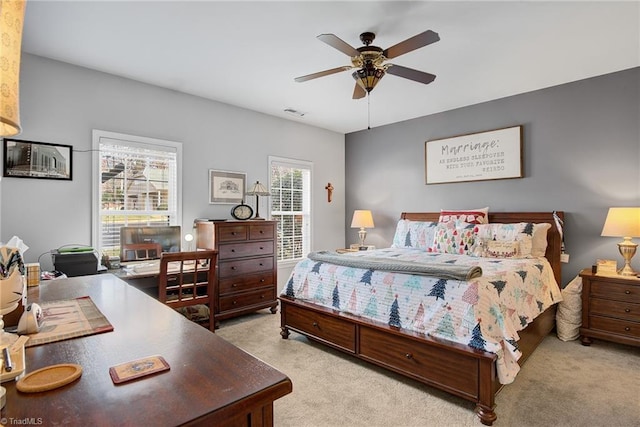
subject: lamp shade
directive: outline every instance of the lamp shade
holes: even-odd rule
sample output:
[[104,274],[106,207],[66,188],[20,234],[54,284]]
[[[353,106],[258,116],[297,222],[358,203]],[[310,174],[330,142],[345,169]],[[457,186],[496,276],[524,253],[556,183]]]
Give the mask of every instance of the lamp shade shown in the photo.
[[352,76],[361,87],[369,94],[385,74],[384,70],[380,68],[376,68],[373,64],[366,64],[363,68],[359,69],[352,73]]
[[271,194],[270,193],[265,186],[258,181],[256,181],[256,182],[249,191],[246,192],[246,195],[264,196],[268,196]]
[[0,136],[13,136],[19,134],[21,130],[19,115],[19,84],[21,49],[23,23],[26,0],[0,0]]
[[602,236],[621,237],[640,237],[640,207],[614,207],[610,208],[601,234]]
[[374,228],[374,224],[371,211],[369,210],[355,210],[352,219],[351,228]]

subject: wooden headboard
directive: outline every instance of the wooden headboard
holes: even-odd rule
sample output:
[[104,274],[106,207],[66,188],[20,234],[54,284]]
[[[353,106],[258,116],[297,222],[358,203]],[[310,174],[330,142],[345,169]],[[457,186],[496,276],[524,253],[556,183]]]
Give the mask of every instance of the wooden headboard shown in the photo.
[[[549,261],[554,272],[555,279],[560,287],[562,282],[561,273],[561,261],[560,261],[562,242],[562,238],[556,226],[552,212],[489,212],[489,223],[516,223],[520,222],[541,223],[549,223],[552,227],[548,230],[547,237],[547,247],[545,256]],[[437,222],[440,216],[440,212],[409,213],[411,212],[402,212],[401,219],[416,221],[430,221]],[[556,211],[557,216],[564,221],[564,212],[560,211]]]

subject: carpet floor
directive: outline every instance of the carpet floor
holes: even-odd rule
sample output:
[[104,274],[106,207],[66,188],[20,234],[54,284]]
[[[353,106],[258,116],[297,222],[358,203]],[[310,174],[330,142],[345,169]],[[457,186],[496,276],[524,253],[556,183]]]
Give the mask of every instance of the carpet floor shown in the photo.
[[[294,332],[286,341],[280,337],[280,314],[272,315],[267,310],[222,322],[216,334],[286,374],[293,382],[293,392],[274,403],[274,422],[276,426],[314,427],[349,426],[417,426],[482,426],[474,411],[475,404],[320,345]],[[496,426],[558,426],[577,427],[581,426],[640,427],[640,348],[595,340],[590,347],[582,346],[579,341],[562,342],[552,333],[542,343],[529,359],[514,382],[504,388],[496,397]]]

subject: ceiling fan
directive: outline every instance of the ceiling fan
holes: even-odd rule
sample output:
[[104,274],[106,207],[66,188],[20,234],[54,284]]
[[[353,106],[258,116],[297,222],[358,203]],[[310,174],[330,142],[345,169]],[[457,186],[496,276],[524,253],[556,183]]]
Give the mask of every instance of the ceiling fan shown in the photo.
[[375,38],[375,34],[371,32],[365,32],[360,35],[360,39],[365,45],[356,49],[333,34],[321,34],[316,38],[351,57],[351,65],[339,67],[295,78],[295,82],[302,82],[356,68],[352,75],[356,82],[353,94],[353,99],[360,99],[370,93],[382,77],[387,73],[425,84],[431,83],[436,77],[432,74],[385,62],[386,60],[394,58],[440,40],[439,35],[430,29],[384,50],[371,44]]

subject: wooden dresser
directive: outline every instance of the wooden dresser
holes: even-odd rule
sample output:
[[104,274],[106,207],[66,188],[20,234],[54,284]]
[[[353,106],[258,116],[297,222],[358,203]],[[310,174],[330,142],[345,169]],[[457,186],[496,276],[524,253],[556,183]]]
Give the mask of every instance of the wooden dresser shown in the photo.
[[197,222],[196,227],[198,249],[214,249],[218,251],[218,260],[214,298],[216,326],[219,326],[219,321],[269,307],[272,313],[277,313],[277,275],[276,238],[277,222],[263,220],[249,221]]
[[590,345],[594,338],[632,345],[640,346],[640,279],[633,276],[602,276],[592,273],[590,269],[585,269],[579,274],[583,281],[582,296],[582,325],[580,329],[581,341],[583,345]]

